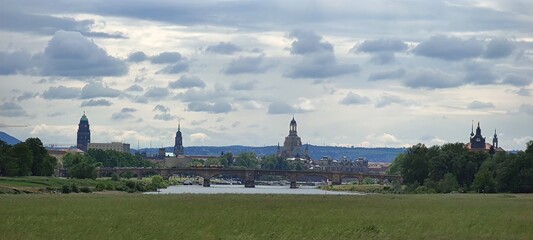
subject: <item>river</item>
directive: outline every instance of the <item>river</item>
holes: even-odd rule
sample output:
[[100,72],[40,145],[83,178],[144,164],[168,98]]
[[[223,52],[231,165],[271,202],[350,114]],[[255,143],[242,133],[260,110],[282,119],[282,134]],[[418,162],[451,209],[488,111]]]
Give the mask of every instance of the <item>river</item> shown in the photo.
[[318,187],[302,186],[296,189],[290,189],[289,186],[264,186],[260,185],[253,188],[245,188],[244,185],[212,185],[209,187],[204,187],[200,185],[178,185],[176,186],[170,186],[165,189],[159,189],[159,192],[147,192],[144,194],[284,194],[319,195],[366,195],[363,193],[346,192],[334,191],[326,191],[316,188]]

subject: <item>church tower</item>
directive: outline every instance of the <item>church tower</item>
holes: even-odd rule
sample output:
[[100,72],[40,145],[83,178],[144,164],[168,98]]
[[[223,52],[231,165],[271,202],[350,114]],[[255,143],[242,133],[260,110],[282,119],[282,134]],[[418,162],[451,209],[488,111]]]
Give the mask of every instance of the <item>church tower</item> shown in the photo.
[[180,123],[178,123],[178,130],[176,133],[175,139],[174,152],[175,156],[184,155],[184,150],[182,142],[182,134],[180,128]]
[[298,157],[298,158],[303,155],[302,148],[301,150],[302,144],[301,139],[297,134],[297,124],[294,118],[294,116],[290,122],[289,134],[285,139],[281,156],[285,158]]
[[81,118],[78,126],[77,137],[77,148],[85,152],[88,150],[88,145],[90,142],[90,136],[89,121],[84,112],[83,116]]
[[497,150],[498,146],[498,139],[496,131],[496,130],[495,128],[493,139],[493,144],[494,148],[496,148]]
[[485,138],[481,135],[481,131],[479,121],[477,126],[475,135],[470,138],[471,149],[485,149]]

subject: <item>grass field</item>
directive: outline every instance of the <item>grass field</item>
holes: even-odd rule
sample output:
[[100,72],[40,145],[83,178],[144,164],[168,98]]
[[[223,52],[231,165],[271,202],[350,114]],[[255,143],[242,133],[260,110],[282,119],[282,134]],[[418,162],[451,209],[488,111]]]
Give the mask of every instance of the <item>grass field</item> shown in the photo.
[[327,196],[289,195],[155,195],[94,193],[90,194],[44,194],[0,195],[0,239],[281,239],[533,239],[533,195],[472,195],[468,194],[410,195]]

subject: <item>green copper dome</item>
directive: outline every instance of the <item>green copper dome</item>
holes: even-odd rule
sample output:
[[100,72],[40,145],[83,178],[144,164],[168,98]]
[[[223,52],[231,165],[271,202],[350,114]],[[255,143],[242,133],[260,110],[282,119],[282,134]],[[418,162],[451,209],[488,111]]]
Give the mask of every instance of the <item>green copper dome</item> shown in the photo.
[[88,122],[88,119],[85,114],[81,117],[80,122],[82,121],[84,121]]

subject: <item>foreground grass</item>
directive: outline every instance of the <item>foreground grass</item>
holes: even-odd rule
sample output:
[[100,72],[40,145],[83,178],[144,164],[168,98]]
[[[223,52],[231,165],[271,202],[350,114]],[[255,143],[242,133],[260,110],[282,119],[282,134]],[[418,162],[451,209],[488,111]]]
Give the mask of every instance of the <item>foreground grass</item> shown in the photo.
[[2,239],[226,239],[504,239],[533,239],[533,195],[387,195],[345,196],[265,195],[151,195],[129,194],[114,195],[96,194],[82,194],[68,195],[41,194],[37,195],[0,195],[0,212],[2,216],[0,231]]

